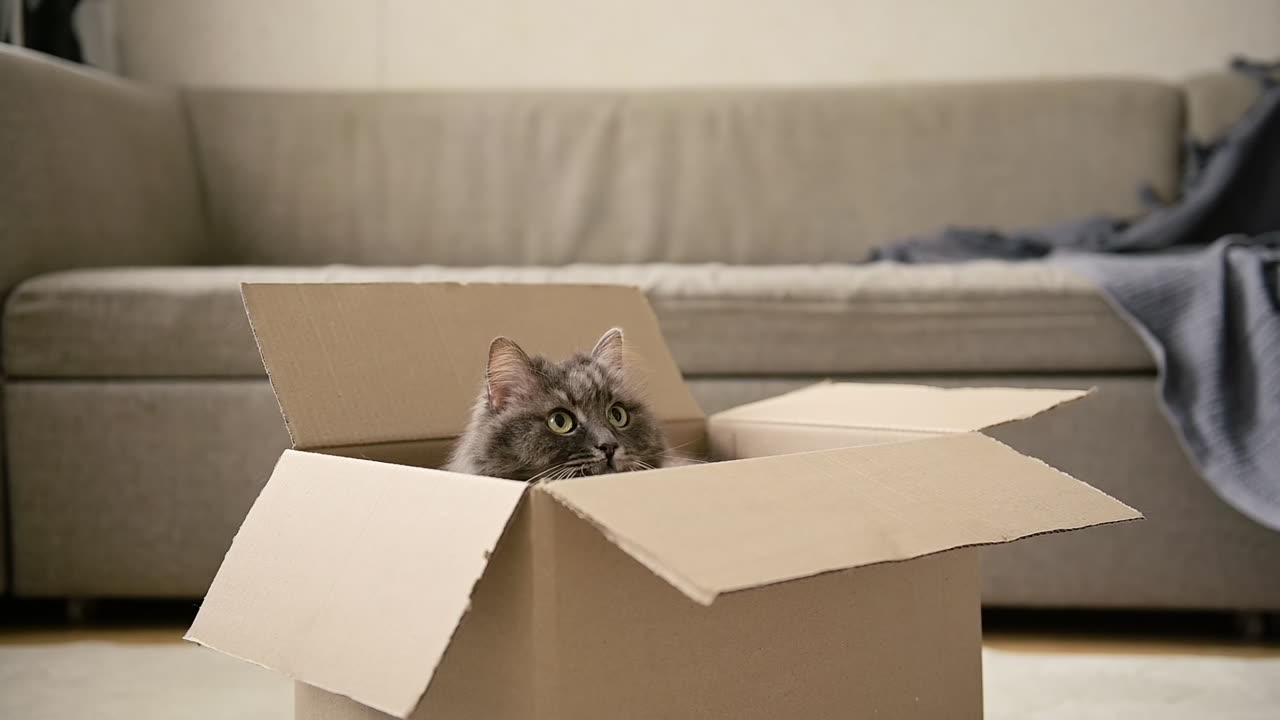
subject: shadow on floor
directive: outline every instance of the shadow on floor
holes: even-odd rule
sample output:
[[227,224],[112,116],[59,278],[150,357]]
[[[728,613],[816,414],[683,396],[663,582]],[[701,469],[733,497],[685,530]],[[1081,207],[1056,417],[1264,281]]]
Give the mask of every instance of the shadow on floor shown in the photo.
[[[990,638],[1051,637],[1068,641],[1076,640],[1143,641],[1189,643],[1280,645],[1280,613],[1189,612],[1116,610],[1065,610],[986,608],[983,612],[984,634]],[[0,635],[46,631],[74,630],[185,629],[194,619],[200,599],[117,599],[85,600],[0,598]]]

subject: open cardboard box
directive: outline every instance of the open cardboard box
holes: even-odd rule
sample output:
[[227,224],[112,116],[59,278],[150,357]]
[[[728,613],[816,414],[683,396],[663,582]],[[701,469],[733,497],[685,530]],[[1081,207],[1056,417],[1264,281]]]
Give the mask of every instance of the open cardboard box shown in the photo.
[[[625,287],[417,284],[245,285],[244,301],[295,448],[284,453],[233,543],[186,638],[293,678],[298,718],[586,719],[617,718],[974,718],[982,716],[978,546],[1139,518],[1139,512],[978,432],[987,427],[1030,417],[1085,395],[1074,391],[823,384],[705,418],[678,372],[643,294]],[[588,346],[612,325],[622,327],[671,444],[707,449],[718,463],[532,484],[435,471],[463,426],[480,385],[489,341],[500,333],[556,359]]]

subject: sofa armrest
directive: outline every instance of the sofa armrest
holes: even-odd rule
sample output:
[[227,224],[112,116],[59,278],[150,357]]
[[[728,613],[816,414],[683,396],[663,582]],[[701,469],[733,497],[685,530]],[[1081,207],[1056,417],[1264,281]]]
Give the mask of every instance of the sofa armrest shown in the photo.
[[1198,75],[1187,79],[1183,85],[1186,98],[1187,130],[1192,137],[1202,142],[1213,141],[1240,119],[1247,109],[1252,106],[1261,94],[1261,84],[1254,79],[1237,72],[1218,72]]
[[106,265],[174,265],[199,263],[208,249],[199,180],[182,105],[176,91],[148,88],[36,53],[0,45],[0,298],[28,277],[53,270]]

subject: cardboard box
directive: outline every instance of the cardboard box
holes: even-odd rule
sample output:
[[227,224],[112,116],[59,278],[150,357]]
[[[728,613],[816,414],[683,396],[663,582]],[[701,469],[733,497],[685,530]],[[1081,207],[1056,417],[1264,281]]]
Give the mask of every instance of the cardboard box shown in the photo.
[[[556,719],[677,718],[976,718],[982,715],[978,546],[1141,517],[1135,510],[980,433],[983,428],[1027,418],[1082,397],[1085,392],[825,384],[704,418],[673,362],[643,294],[624,287],[380,284],[372,285],[246,285],[243,298],[293,442],[244,522],[186,638],[294,678],[298,718]],[[674,445],[707,446],[724,462],[528,485],[434,470],[464,425],[480,384],[489,340],[501,334],[556,358],[586,347],[611,326],[623,326],[629,347],[641,358],[652,405]]]

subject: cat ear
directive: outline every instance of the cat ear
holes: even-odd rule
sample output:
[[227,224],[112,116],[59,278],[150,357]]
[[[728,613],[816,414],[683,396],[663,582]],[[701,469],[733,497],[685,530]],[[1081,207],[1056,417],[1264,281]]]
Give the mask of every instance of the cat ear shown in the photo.
[[498,337],[491,342],[486,371],[486,384],[488,401],[492,409],[499,411],[518,389],[530,383],[533,378],[533,369],[527,355],[515,342],[505,337]]
[[623,334],[620,328],[611,328],[599,340],[592,351],[592,358],[609,368],[621,370],[623,366]]

